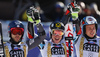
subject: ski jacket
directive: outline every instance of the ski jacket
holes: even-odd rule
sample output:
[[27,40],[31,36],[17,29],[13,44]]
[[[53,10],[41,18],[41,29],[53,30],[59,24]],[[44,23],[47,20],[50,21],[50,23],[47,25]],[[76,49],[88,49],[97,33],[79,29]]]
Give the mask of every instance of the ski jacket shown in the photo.
[[75,48],[74,52],[76,49],[76,56],[79,57],[100,57],[100,37],[97,36],[97,37],[93,39],[89,39],[87,40],[82,34],[78,37],[80,38],[77,38],[77,40],[75,44]]
[[36,36],[32,39],[26,41],[26,42],[28,46],[28,50],[30,50],[36,47],[46,38],[46,34],[42,25],[40,24],[38,24],[37,27],[37,34],[34,35]]
[[65,43],[66,42],[62,40],[60,43],[56,44],[55,44],[50,40],[51,41],[44,40],[39,46],[42,56],[43,57],[67,57],[67,48]]
[[22,42],[21,42],[18,44],[14,44],[10,42],[7,42],[4,44],[5,52],[6,57],[27,57],[28,51],[36,47],[37,46],[45,39],[46,35],[44,30],[41,24],[39,24],[37,25],[38,31],[37,29],[38,35],[36,35],[33,39],[29,40],[26,41],[26,43]]
[[12,44],[11,42],[7,42],[4,44],[5,56],[8,57],[27,57],[28,49],[28,47],[26,43],[21,42],[18,44]]

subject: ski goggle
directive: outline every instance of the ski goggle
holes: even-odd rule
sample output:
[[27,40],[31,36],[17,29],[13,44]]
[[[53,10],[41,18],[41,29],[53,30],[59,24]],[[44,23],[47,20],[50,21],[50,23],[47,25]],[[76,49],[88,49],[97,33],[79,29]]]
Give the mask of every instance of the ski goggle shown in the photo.
[[15,35],[17,34],[22,35],[23,35],[24,31],[24,29],[22,28],[11,28],[11,33]]
[[58,35],[61,36],[65,33],[61,30],[53,30],[52,34],[54,35]]

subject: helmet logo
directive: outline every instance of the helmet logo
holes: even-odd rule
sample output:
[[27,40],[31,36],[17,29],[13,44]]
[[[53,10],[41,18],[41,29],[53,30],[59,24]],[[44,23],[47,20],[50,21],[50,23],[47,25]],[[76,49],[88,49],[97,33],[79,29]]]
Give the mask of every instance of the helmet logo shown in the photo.
[[82,20],[82,25],[85,24],[84,20],[83,22]]
[[61,24],[60,23],[56,23],[55,26],[57,27],[61,27]]
[[89,22],[90,21],[94,20],[92,18],[88,18]]
[[17,27],[20,27],[18,24]]
[[20,24],[20,22],[15,22],[15,24]]
[[18,26],[16,27],[20,27],[20,22],[15,22],[15,24]]

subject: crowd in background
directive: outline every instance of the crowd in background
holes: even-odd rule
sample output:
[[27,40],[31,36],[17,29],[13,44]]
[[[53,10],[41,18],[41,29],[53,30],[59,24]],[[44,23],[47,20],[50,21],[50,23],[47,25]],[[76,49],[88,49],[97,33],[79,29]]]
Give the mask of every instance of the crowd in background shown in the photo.
[[[3,4],[1,5],[0,6],[1,10],[0,8],[0,19],[5,20],[13,20],[18,19],[24,21],[28,20],[27,19],[26,15],[25,12],[26,14],[26,9],[33,5],[34,6],[39,10],[40,10],[41,21],[44,22],[45,22],[60,21],[62,17],[66,10],[66,5],[69,3],[66,3],[70,1],[71,2],[70,0],[66,1],[68,0],[52,0],[48,1],[44,0],[45,1],[33,0],[13,0],[9,2],[7,2],[1,1],[0,4]],[[99,11],[97,3],[93,2],[89,4],[85,4],[85,2],[84,2],[80,0],[81,1],[77,1],[77,3],[80,7],[79,17],[80,21],[83,17],[88,16],[93,16],[97,19],[98,23],[100,23],[100,19],[99,21],[100,15],[100,11]],[[8,5],[5,5],[6,4]]]
[[100,19],[99,21],[100,17],[100,11],[98,9],[98,5],[96,3],[92,3],[89,5],[88,5],[83,2],[78,2],[78,6],[79,5],[81,10],[80,11],[79,15],[79,19],[81,19],[86,16],[93,16],[97,19],[98,23],[100,23]]
[[[64,16],[63,15],[65,12],[67,8],[66,9],[66,5],[67,7],[68,1],[70,2],[70,0],[67,0],[66,0],[67,2],[67,4],[66,4],[65,0],[40,0],[33,2],[35,1],[27,0],[11,0],[13,1],[10,0],[10,2],[4,2],[9,0],[3,0],[1,1],[0,2],[0,20],[14,20],[18,19],[22,21],[27,21],[26,10],[27,9],[31,6],[33,5],[39,10],[40,10],[41,21],[44,22],[48,22],[57,21],[62,20],[60,19]],[[87,16],[91,16],[90,15],[95,17],[96,18],[98,23],[100,23],[99,17],[100,19],[100,13],[98,12],[100,12],[98,8],[99,4],[98,6],[97,3],[93,3],[95,2],[88,4],[87,4],[84,2],[80,0],[81,1],[77,1],[77,3],[80,7],[79,17],[80,21],[83,17]],[[33,54],[30,55],[29,53],[29,57],[30,56],[34,54],[37,55],[35,53],[38,53],[36,52],[37,50],[38,49],[33,49],[36,50],[32,53],[33,52],[28,52]],[[87,0],[83,0],[85,1]]]
[[[85,4],[84,2],[80,1],[76,3],[80,6],[79,19],[81,20],[82,18],[86,16],[94,16],[97,19],[98,23],[100,23],[100,20],[99,19],[100,19],[100,11],[99,12],[98,5],[97,4],[93,2],[93,3],[91,3],[90,5]],[[66,10],[66,7],[64,3],[60,1],[56,2],[56,4],[55,4],[55,9],[53,13],[47,16],[48,18],[46,19],[46,16],[43,13],[41,13],[42,18],[41,19],[44,22],[44,21],[59,21],[62,17]],[[49,16],[49,17],[48,17]]]

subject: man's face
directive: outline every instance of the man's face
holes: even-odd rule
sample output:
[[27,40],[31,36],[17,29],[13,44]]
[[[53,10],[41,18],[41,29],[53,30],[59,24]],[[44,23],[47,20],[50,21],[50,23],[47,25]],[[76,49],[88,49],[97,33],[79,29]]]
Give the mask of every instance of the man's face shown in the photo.
[[17,35],[11,34],[13,40],[17,42],[19,42],[21,38],[22,35],[16,34]]
[[95,37],[93,36],[97,33],[96,32],[95,24],[91,24],[93,25],[86,25],[86,35],[90,37]]
[[54,30],[52,34],[52,41],[57,44],[61,41],[63,33],[63,31],[61,30]]
[[14,41],[19,42],[24,32],[23,28],[12,28],[11,31],[11,36]]

